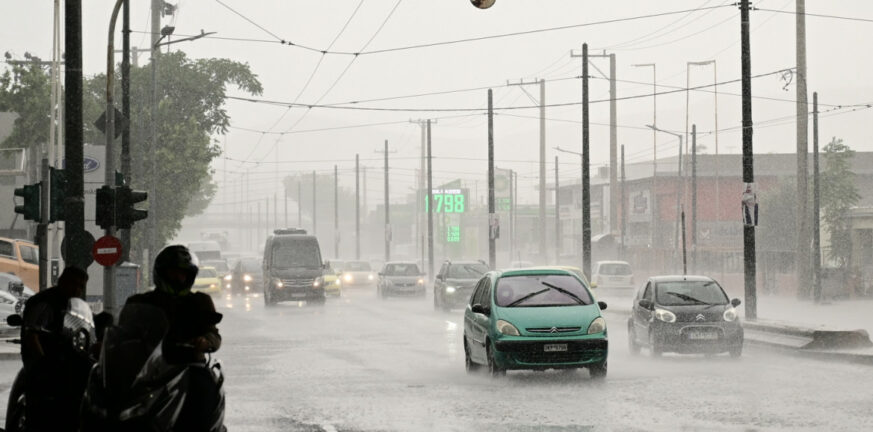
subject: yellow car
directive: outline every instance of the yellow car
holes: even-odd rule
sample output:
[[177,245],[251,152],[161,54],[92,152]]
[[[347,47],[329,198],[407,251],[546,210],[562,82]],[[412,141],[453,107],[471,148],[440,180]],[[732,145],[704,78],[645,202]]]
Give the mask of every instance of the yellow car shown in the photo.
[[199,270],[191,291],[209,293],[217,293],[221,291],[221,280],[215,267],[205,266],[199,269]]
[[329,261],[323,275],[323,279],[325,295],[330,295],[340,297],[342,292],[342,281],[340,277],[340,273],[339,262]]

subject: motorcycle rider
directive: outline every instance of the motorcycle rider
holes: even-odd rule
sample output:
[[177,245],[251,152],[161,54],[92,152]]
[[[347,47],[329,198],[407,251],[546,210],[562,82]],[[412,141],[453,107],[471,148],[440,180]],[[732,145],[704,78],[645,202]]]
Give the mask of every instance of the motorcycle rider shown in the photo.
[[84,270],[74,267],[66,267],[58,279],[57,285],[40,292],[28,299],[25,307],[21,332],[21,354],[26,378],[25,385],[25,426],[28,431],[75,431],[78,423],[78,410],[91,362],[71,352],[69,343],[65,343],[63,332],[64,316],[71,298],[84,296],[88,277]]

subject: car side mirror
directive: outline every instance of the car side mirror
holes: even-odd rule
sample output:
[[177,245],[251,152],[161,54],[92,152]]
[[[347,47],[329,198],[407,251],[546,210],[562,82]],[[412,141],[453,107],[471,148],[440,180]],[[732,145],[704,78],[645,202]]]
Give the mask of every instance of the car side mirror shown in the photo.
[[642,299],[638,301],[638,305],[643,309],[652,310],[654,306],[654,304],[651,300],[647,299]]
[[606,310],[607,308],[607,303],[603,301],[598,301],[597,303],[601,311],[602,310]]
[[437,275],[436,278],[436,280],[438,280],[442,281],[444,279],[442,275]]
[[590,285],[592,289],[595,288],[599,287],[598,286],[596,282],[591,282]]
[[7,316],[6,321],[9,326],[14,327],[19,327],[23,324],[23,320],[20,314],[12,314]]
[[490,307],[481,305],[477,303],[473,305],[471,309],[473,313],[476,313],[481,314],[486,316],[490,316]]
[[731,300],[731,305],[735,307],[739,306],[741,304],[741,300],[737,298],[735,298]]

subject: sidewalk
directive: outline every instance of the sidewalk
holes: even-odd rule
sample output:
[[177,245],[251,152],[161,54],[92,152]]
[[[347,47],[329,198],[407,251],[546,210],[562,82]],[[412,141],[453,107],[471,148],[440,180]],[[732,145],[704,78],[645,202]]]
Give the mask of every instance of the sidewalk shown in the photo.
[[[791,326],[802,327],[818,330],[865,330],[873,336],[873,300],[864,299],[848,300],[833,300],[820,304],[809,301],[799,300],[793,296],[771,295],[762,295],[757,298],[757,314],[760,321],[764,320]],[[742,304],[737,308],[745,321],[745,305]]]

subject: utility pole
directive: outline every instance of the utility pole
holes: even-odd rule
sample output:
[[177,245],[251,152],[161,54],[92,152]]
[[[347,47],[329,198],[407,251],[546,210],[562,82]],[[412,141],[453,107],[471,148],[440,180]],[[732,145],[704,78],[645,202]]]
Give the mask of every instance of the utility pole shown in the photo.
[[685,217],[684,204],[683,204],[681,212],[681,229],[682,251],[683,271],[683,275],[687,275],[687,260],[686,237],[686,221]]
[[583,263],[583,270],[586,277],[590,280],[591,276],[591,233],[590,210],[590,181],[589,140],[589,119],[588,58],[588,48],[587,43],[583,43],[582,50],[582,89],[583,126],[582,143],[582,213]]
[[[416,207],[416,248],[420,253],[420,261],[423,268],[426,252],[426,242],[424,241],[426,225],[426,217],[422,208],[422,203],[426,198],[425,189],[426,179],[425,181],[426,163],[426,148],[427,132],[426,128],[427,120],[417,119],[409,122],[419,125],[421,130],[421,149],[420,166],[418,180],[418,189]],[[431,120],[432,123],[437,123],[437,120]]]
[[390,248],[392,233],[391,235],[390,216],[389,182],[388,153],[388,140],[384,140],[384,213],[385,225],[384,232],[385,248],[384,250],[386,262],[390,260]]
[[355,159],[355,246],[355,259],[360,261],[360,174],[359,154],[355,154]]
[[560,262],[561,243],[562,239],[560,234],[561,232],[560,218],[559,179],[559,159],[557,155],[555,157],[555,213],[555,236],[554,240],[555,244],[555,262],[556,264]]
[[[754,186],[753,145],[753,134],[751,88],[751,64],[750,45],[749,0],[740,0],[741,20],[742,93],[743,157],[743,183]],[[744,225],[744,273],[745,315],[746,319],[757,320],[756,275],[755,225]]]
[[494,183],[494,142],[493,119],[493,94],[492,89],[488,89],[487,97],[488,109],[488,199],[489,224],[489,268],[496,269],[496,241],[497,233],[493,227],[496,222],[495,198]]
[[625,159],[624,145],[621,145],[621,256],[624,260],[625,257],[626,243],[627,211],[626,186]]
[[338,196],[339,192],[338,185],[338,170],[337,165],[334,165],[334,257],[337,258],[339,257],[339,245],[340,241],[339,232],[339,223]]
[[82,39],[81,0],[65,0],[65,53],[64,144],[64,150],[69,170],[65,201],[65,226],[67,238],[65,256],[66,265],[86,269],[88,265],[89,244],[84,227],[84,190],[83,147],[82,72]]
[[813,92],[813,216],[812,231],[813,239],[812,258],[813,280],[813,289],[814,299],[816,303],[821,303],[821,259],[820,236],[820,195],[819,172],[818,122],[818,99],[817,92]]
[[540,259],[547,263],[549,262],[546,238],[546,217],[545,213],[546,197],[546,186],[545,135],[545,79],[540,79],[530,82],[525,82],[522,80],[518,83],[507,85],[517,85],[536,103],[537,101],[525,91],[523,86],[532,84],[539,83],[540,87],[540,96],[539,100],[540,110],[540,136],[539,159],[539,247]]
[[692,194],[691,199],[692,209],[691,232],[692,258],[692,272],[697,272],[697,158],[696,135],[696,124],[692,124]]
[[[123,176],[125,184],[131,185],[130,122],[130,14],[130,0],[123,0],[122,25],[122,34],[123,38],[121,74],[122,98],[122,110],[123,116],[125,120],[121,138],[121,172]],[[122,254],[120,262],[128,262],[130,258],[131,236],[131,229],[122,229],[120,234],[122,246]]]
[[807,76],[806,47],[805,20],[805,0],[796,0],[796,71],[797,75],[796,96],[796,120],[797,186],[796,219],[797,223],[796,264],[798,287],[798,297],[809,298],[810,292],[810,286],[809,282],[811,257],[809,249],[810,239],[809,213],[807,208],[808,192],[808,125]]
[[431,204],[433,200],[432,177],[432,150],[431,127],[431,120],[427,120],[427,202],[428,236],[427,240],[428,256],[428,273],[429,277],[434,277],[433,226],[433,210]]
[[633,67],[651,67],[653,71],[653,90],[652,94],[653,104],[653,120],[652,124],[653,128],[653,156],[652,160],[653,164],[649,208],[651,213],[650,236],[650,244],[653,252],[655,247],[656,241],[655,234],[658,230],[656,212],[657,190],[657,108],[657,86],[656,63],[648,63],[646,64],[634,64]]
[[283,183],[284,189],[284,225],[285,227],[289,227],[288,220],[288,198],[287,183],[285,183],[284,185]]
[[[149,211],[153,216],[148,219],[148,242],[149,258],[152,263],[158,252],[157,227],[157,219],[159,212],[157,194],[157,184],[158,180],[156,155],[158,147],[156,126],[157,112],[157,59],[161,50],[157,45],[161,38],[160,25],[160,15],[162,8],[162,0],[151,0],[151,34],[150,53],[151,85],[149,151],[151,156],[149,202]],[[149,281],[153,283],[150,272],[143,272],[148,275]],[[152,267],[150,262],[147,267]]]
[[314,169],[312,172],[312,219],[313,235],[317,235],[317,183],[316,172]]

